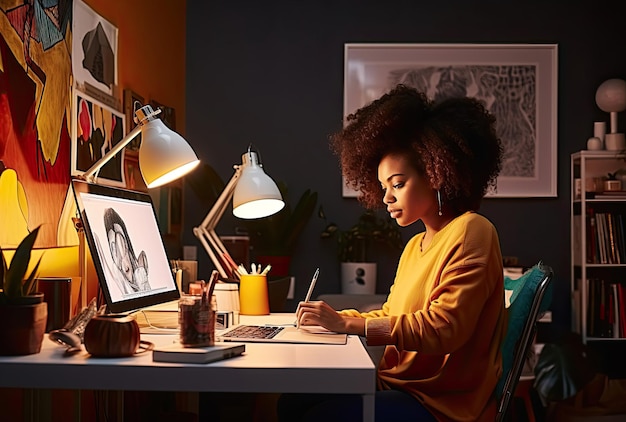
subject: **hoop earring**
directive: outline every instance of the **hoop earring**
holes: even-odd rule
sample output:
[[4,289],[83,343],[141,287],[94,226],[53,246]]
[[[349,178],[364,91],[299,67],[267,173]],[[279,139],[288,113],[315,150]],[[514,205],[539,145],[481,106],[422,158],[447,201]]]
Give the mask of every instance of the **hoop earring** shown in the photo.
[[442,204],[440,190],[437,190],[437,194],[438,210],[438,215],[441,216],[442,216]]

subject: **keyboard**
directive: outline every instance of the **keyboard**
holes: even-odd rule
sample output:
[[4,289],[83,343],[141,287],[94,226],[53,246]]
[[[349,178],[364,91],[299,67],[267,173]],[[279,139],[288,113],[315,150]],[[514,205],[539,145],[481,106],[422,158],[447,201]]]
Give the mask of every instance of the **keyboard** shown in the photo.
[[258,326],[240,325],[223,334],[222,337],[235,338],[262,339],[270,339],[274,337],[286,327],[280,326]]

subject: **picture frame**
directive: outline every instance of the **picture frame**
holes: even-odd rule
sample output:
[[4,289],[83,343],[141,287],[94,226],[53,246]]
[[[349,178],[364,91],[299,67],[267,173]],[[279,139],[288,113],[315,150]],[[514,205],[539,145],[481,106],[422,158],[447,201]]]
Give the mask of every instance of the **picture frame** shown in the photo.
[[72,4],[73,9],[72,30],[72,69],[75,87],[108,105],[115,108],[119,105],[118,94],[118,39],[119,31],[117,27],[94,10],[82,0],[75,0]]
[[[132,90],[127,88],[128,89],[124,89],[123,96],[124,110],[126,121],[127,132],[129,133],[138,125],[134,121],[135,111],[139,108],[145,105],[145,101],[144,97]],[[138,134],[126,147],[127,150],[131,150],[138,151],[141,143],[141,134]]]
[[[126,134],[124,114],[100,102],[84,93],[74,89],[71,125],[71,176],[80,176],[108,152],[114,145],[123,140]],[[100,170],[97,176],[98,183],[122,187],[126,185],[124,166],[125,151],[123,150],[111,158]]]
[[157,115],[168,128],[174,131],[176,130],[176,118],[175,109],[160,102],[151,98],[150,103],[154,110],[160,109],[162,111]]
[[[503,144],[504,150],[502,170],[497,181],[497,189],[486,194],[488,198],[557,197],[557,126],[558,44],[365,44],[347,43],[344,50],[344,118],[379,97],[399,83],[414,87],[436,100],[454,96],[468,96],[480,99],[496,118],[496,130]],[[346,185],[344,180],[342,193],[344,197],[357,197],[358,193]]]

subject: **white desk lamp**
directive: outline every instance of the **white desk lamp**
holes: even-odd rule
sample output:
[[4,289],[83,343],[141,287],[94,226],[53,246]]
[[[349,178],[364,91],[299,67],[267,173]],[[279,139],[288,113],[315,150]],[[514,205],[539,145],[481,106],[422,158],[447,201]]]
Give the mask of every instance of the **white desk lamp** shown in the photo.
[[139,151],[139,165],[141,173],[148,188],[158,187],[181,177],[196,167],[200,162],[193,150],[185,140],[180,135],[166,127],[162,121],[155,116],[162,110],[154,111],[150,105],[146,105],[135,111],[135,119],[138,124],[128,135],[115,145],[110,151],[83,173],[82,178],[90,182],[95,182],[99,171],[109,160],[119,152],[138,135],[142,133],[142,139]]
[[223,279],[232,276],[237,277],[237,265],[233,260],[215,231],[216,227],[227,207],[229,200],[233,197],[233,213],[237,218],[252,219],[266,217],[276,213],[282,209],[285,204],[276,183],[263,171],[262,165],[259,161],[257,153],[248,148],[247,152],[242,155],[242,165],[234,165],[235,172],[230,180],[201,224],[193,229],[195,236],[199,239]]
[[[162,110],[153,110],[149,104],[135,110],[135,119],[137,126],[130,132],[107,153],[79,177],[91,183],[97,183],[97,175],[100,169],[137,136],[141,133],[142,139],[139,151],[139,167],[143,178],[148,188],[153,188],[166,184],[183,176],[195,168],[200,162],[195,153],[185,139],[175,132],[166,127],[164,123],[156,116]],[[75,218],[74,223],[79,233],[79,258],[81,262],[81,305],[83,309],[87,304],[87,287],[86,283],[87,265],[84,234],[80,218]]]

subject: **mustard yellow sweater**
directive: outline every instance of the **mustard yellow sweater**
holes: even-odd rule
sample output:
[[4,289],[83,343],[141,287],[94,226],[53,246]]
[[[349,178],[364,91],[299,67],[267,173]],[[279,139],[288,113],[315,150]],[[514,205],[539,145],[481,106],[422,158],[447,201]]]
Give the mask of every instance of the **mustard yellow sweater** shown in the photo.
[[468,212],[455,219],[435,235],[427,249],[422,252],[420,246],[424,233],[417,234],[407,244],[400,259],[394,283],[381,310],[363,313],[353,310],[340,311],[344,315],[366,317],[366,338],[369,345],[387,345],[378,368],[378,388],[404,390],[417,398],[441,421],[494,421],[496,412],[495,387],[501,373],[501,346],[506,330],[502,259],[497,232],[492,224],[480,214]]

